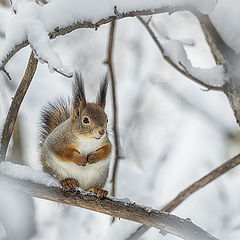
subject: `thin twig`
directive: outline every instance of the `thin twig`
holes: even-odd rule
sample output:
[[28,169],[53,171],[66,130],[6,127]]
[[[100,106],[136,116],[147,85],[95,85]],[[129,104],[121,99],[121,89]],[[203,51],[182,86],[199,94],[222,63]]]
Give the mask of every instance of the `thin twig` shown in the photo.
[[[71,78],[73,77],[73,74],[67,74],[60,70],[54,67],[52,69],[58,73],[64,76],[64,77]],[[40,61],[41,63],[41,61],[49,65],[49,64],[47,60],[39,57],[37,53],[32,46],[31,46],[34,52],[34,53]]]
[[11,77],[8,71],[4,68],[2,70],[5,74],[10,81],[11,79]]
[[110,197],[99,198],[92,194],[84,191],[68,191],[55,187],[50,187],[27,180],[22,180],[4,175],[0,174],[1,181],[3,181],[5,177],[7,181],[14,184],[19,189],[32,196],[52,201],[66,204],[79,207],[84,208],[106,214],[112,216],[142,223],[156,228],[160,230],[187,240],[215,240],[217,239],[187,219],[183,219],[171,214],[142,206],[130,201],[128,202]]
[[118,111],[116,87],[116,80],[114,68],[113,59],[114,38],[115,32],[115,21],[112,21],[110,27],[109,37],[108,46],[107,59],[105,62],[108,66],[110,74],[111,80],[112,93],[113,113],[113,122],[114,142],[115,156],[113,170],[111,182],[112,182],[112,190],[111,192],[112,196],[115,196],[116,190],[116,184],[117,172],[119,159],[119,142],[118,121]]
[[183,68],[177,64],[173,62],[171,58],[164,54],[164,48],[158,39],[149,25],[142,17],[138,16],[139,21],[141,22],[149,33],[153,40],[154,41],[161,52],[164,59],[173,67],[179,72],[181,73],[188,78],[201,85],[207,88],[208,89],[220,91],[224,90],[223,89],[222,87],[216,86],[211,85],[207,84],[194,76],[190,73],[188,72],[186,68]]
[[15,123],[19,109],[26,93],[31,82],[37,67],[38,60],[35,58],[33,53],[32,51],[29,59],[28,64],[21,82],[19,86],[13,99],[6,118],[2,134],[0,145],[0,161],[4,161],[6,157],[6,154],[11,136],[15,125]]
[[[240,164],[240,154],[239,154],[223,164],[205,176],[188,187],[184,190],[175,198],[164,207],[160,211],[170,212],[172,211],[191,195],[205,186],[216,179],[229,171]],[[150,227],[143,225],[142,224],[129,238],[128,236],[127,240],[136,240],[144,234]]]
[[[142,10],[131,10],[127,12],[126,11],[122,12],[119,12],[113,11],[115,14],[111,16],[108,16],[94,23],[90,21],[85,21],[81,19],[80,18],[78,22],[73,22],[68,25],[64,27],[55,27],[54,31],[50,32],[49,35],[49,39],[53,39],[61,35],[64,35],[69,33],[77,29],[84,28],[91,28],[96,29],[100,26],[111,22],[117,20],[124,18],[138,16],[152,15],[155,14],[168,12],[171,13],[178,11],[183,11],[185,10],[190,11],[194,11],[193,7],[186,5],[182,5],[180,6],[176,6],[174,7],[168,6],[157,8],[148,9]],[[29,43],[27,39],[23,41],[23,42],[18,44],[9,51],[1,62],[0,65],[0,72],[3,68],[12,57],[20,50],[30,44]]]

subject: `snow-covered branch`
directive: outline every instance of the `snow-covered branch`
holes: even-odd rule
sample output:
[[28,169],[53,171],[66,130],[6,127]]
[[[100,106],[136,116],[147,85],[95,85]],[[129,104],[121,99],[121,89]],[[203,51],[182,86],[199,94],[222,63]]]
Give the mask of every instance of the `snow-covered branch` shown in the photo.
[[[177,0],[162,1],[151,0],[147,2],[140,2],[136,0],[129,2],[124,2],[116,0],[106,4],[105,8],[98,8],[99,2],[92,1],[88,5],[85,1],[83,6],[79,1],[75,0],[70,3],[58,0],[60,1],[53,1],[43,6],[40,6],[36,3],[31,1],[21,2],[14,7],[17,9],[16,14],[11,20],[7,34],[7,44],[0,57],[0,70],[3,70],[4,67],[14,54],[15,55],[22,48],[30,44],[39,55],[40,49],[39,43],[41,43],[41,59],[49,63],[49,67],[53,69],[57,69],[62,72],[61,69],[64,68],[57,54],[53,49],[49,48],[49,39],[53,39],[58,36],[67,34],[77,29],[84,28],[91,28],[96,29],[100,26],[107,23],[124,18],[137,16],[148,15],[167,12],[171,13],[176,11],[191,10],[197,10],[206,13],[211,12],[215,4],[215,0],[199,2],[190,0]],[[42,52],[45,47],[49,50],[47,55]],[[39,39],[39,34],[35,34],[34,33],[41,33]],[[58,14],[53,13],[58,10]],[[37,49],[34,47],[38,45]],[[30,7],[31,11],[28,11]],[[34,29],[34,31],[29,31]]]
[[[177,197],[175,198],[164,207],[160,211],[170,212],[174,210],[177,207],[185,200],[194,193],[202,188],[208,184],[232,169],[240,164],[240,154],[239,154],[218,167],[197,181],[192,184],[177,195]],[[140,238],[150,227],[145,225],[141,225],[135,232],[131,234],[127,240],[136,240]]]
[[199,13],[201,12],[191,11],[198,19],[201,25],[202,29],[204,33],[209,46],[214,57],[216,62],[223,65],[228,76],[228,80],[224,86],[223,91],[227,96],[232,108],[236,118],[239,125],[240,123],[240,93],[239,95],[240,89],[239,78],[240,78],[239,74],[240,56],[232,49],[227,45],[216,28],[213,24],[209,16]]
[[164,43],[161,43],[151,27],[150,28],[150,23],[146,22],[142,17],[137,17],[140,21],[145,27],[154,41],[161,52],[165,60],[172,66],[181,73],[190,79],[199,84],[209,89],[216,90],[222,90],[227,78],[222,66],[216,66],[212,68],[205,69],[193,67],[190,61],[187,56],[186,52],[181,42],[176,40],[169,40],[165,39]]
[[[98,198],[90,193],[83,191],[67,191],[55,186],[54,180],[51,181],[52,177],[49,175],[40,171],[30,169],[30,168],[6,162],[0,164],[0,171],[2,178],[15,184],[16,184],[17,188],[34,197],[53,201],[79,207],[84,208],[106,214],[118,218],[123,218],[129,220],[138,222],[158,229],[164,234],[169,233],[184,239],[195,240],[205,239],[206,240],[216,240],[216,238],[212,236],[199,227],[194,224],[188,219],[182,219],[174,215],[137,204],[125,199],[119,199],[108,197],[102,199]],[[42,183],[46,183],[48,185],[43,185]]]

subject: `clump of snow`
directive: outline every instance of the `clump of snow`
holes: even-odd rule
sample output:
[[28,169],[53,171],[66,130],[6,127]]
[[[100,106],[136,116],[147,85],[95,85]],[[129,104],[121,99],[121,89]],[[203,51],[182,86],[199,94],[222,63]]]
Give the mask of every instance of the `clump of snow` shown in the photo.
[[210,68],[201,68],[193,67],[189,59],[188,58],[183,46],[183,45],[180,41],[174,40],[170,40],[163,44],[164,50],[164,55],[169,57],[173,62],[181,68],[183,68],[183,67],[187,70],[190,74],[198,79],[204,83],[215,87],[222,87],[226,81],[227,79],[224,69],[222,66],[217,66]]
[[150,213],[153,209],[152,207],[145,207],[145,210]]
[[5,161],[0,164],[0,173],[6,175],[24,180],[28,180],[51,187],[59,187],[60,185],[58,181],[54,178],[48,174],[40,170],[36,170],[29,167],[17,164],[14,164],[10,162]]
[[192,7],[202,12],[203,13],[208,14],[212,12],[215,6],[216,2],[216,0],[205,1],[185,0],[160,0],[162,1],[156,0],[152,0],[142,1],[134,0],[130,1],[126,0],[115,0],[114,3],[117,7],[120,13],[121,12],[127,12],[131,9],[141,10],[146,9],[152,9],[169,6],[169,7],[182,6],[187,6]]
[[56,51],[52,47],[51,49],[50,40],[48,34],[43,23],[40,19],[41,7],[35,2],[27,2],[21,1],[17,6],[15,2],[14,8],[17,12],[16,16],[13,17],[10,22],[10,26],[6,34],[7,40],[6,44],[5,49],[2,54],[2,56],[6,55],[14,46],[22,41],[27,40],[36,54],[35,55],[40,61],[48,63],[48,65],[50,72],[55,69],[71,77],[73,71],[67,67],[62,64],[60,57]]
[[99,7],[99,1],[86,1],[72,0],[70,5],[68,1],[63,0],[53,1],[43,6],[38,5],[35,1],[23,1],[13,1],[13,8],[16,13],[10,22],[7,33],[7,43],[0,56],[0,61],[1,63],[8,53],[18,44],[26,40],[28,40],[41,59],[48,62],[50,70],[55,68],[66,73],[67,75],[71,75],[71,71],[64,67],[57,53],[50,47],[48,33],[55,30],[58,27],[64,27],[72,25],[78,22],[88,21],[93,23],[105,18],[107,18],[114,15],[114,8],[116,5],[119,12],[126,12],[147,9],[153,9],[170,6],[191,6],[205,13],[211,12],[215,4],[215,0],[207,0],[199,2],[192,0],[156,0],[140,1],[136,0],[130,1],[126,1],[114,0],[116,1],[105,0],[101,1],[101,7]]

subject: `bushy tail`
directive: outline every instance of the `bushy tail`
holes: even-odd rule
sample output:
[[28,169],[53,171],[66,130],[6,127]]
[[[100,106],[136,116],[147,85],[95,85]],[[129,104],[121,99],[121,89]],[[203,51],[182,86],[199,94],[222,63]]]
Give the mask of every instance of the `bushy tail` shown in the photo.
[[40,145],[42,145],[45,140],[50,133],[59,125],[65,121],[69,118],[70,118],[70,101],[62,98],[60,98],[55,101],[56,102],[50,103],[43,108],[41,112],[41,120],[40,139]]

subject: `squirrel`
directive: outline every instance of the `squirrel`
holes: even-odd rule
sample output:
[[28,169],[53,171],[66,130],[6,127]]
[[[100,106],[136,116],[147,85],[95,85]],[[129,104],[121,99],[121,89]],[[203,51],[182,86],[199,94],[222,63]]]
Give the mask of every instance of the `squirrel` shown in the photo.
[[86,101],[83,79],[80,74],[75,73],[75,79],[72,88],[72,101],[61,98],[54,103],[50,103],[42,109],[41,116],[40,145],[40,158],[42,165],[44,171],[57,178],[63,188],[67,190],[74,189],[79,187],[83,190],[93,192],[98,197],[104,197],[109,193],[104,188],[108,175],[111,151],[112,147],[108,137],[107,128],[107,124],[108,120],[107,115],[104,110],[106,103],[106,98],[108,82],[107,77],[102,81],[97,98],[96,103],[90,103]]

